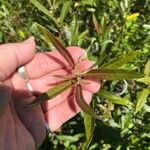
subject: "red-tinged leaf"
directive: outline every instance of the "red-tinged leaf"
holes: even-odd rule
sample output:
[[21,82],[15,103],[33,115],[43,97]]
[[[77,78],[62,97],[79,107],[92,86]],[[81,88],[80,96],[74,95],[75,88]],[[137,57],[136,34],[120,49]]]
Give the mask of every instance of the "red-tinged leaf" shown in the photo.
[[53,77],[60,78],[60,79],[64,79],[68,80],[73,78],[75,76],[71,75],[53,75]]
[[98,34],[98,35],[102,33],[100,26],[97,19],[93,13],[93,21],[96,31]]
[[73,84],[72,80],[66,80],[68,81],[64,81],[58,84],[52,88],[48,90],[49,91],[43,93],[40,95],[34,100],[30,103],[23,107],[25,108],[29,108],[40,104],[41,103],[51,99],[55,97],[63,92],[72,86]]
[[82,88],[80,84],[77,84],[75,94],[76,101],[80,108],[86,113],[92,116],[97,119],[102,119],[100,117],[96,115],[94,111],[86,102],[83,97],[82,90]]
[[61,44],[58,39],[54,37],[55,36],[51,34],[46,28],[39,24],[37,24],[37,26],[39,29],[42,35],[47,42],[52,42],[52,43],[56,48],[62,56],[63,56],[70,66],[70,67],[74,69],[75,65],[75,63],[71,55],[66,48],[66,47]]
[[90,77],[102,80],[115,80],[130,79],[139,78],[143,77],[143,74],[138,73],[133,71],[120,69],[94,69],[86,73],[81,74],[81,77]]

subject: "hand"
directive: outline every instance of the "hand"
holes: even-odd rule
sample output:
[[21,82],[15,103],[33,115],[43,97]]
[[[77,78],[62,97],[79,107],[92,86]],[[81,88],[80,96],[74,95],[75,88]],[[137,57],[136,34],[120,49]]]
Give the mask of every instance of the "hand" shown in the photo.
[[[38,147],[42,142],[45,136],[45,132],[44,125],[45,123],[44,116],[49,124],[51,131],[55,131],[65,122],[77,114],[80,110],[78,106],[75,101],[73,93],[73,89],[69,89],[52,100],[46,102],[43,106],[44,114],[43,113],[40,106],[28,109],[23,109],[21,108],[36,98],[30,93],[28,91],[25,81],[15,72],[16,68],[27,63],[29,64],[25,65],[28,74],[30,79],[29,81],[32,86],[34,91],[39,92],[44,92],[49,89],[57,83],[63,79],[58,78],[52,75],[64,75],[69,74],[73,71],[68,67],[68,65],[63,58],[57,51],[48,53],[37,53],[35,56],[35,44],[32,38],[24,43],[18,44],[0,45],[0,59],[0,63],[3,60],[0,64],[0,68],[4,68],[5,70],[0,69],[0,80],[3,80],[1,87],[0,93],[3,97],[2,101],[5,102],[5,106],[9,101],[9,104],[3,112],[0,118],[1,123],[0,128],[0,143],[4,148],[2,149],[10,149],[10,145],[12,150],[15,149],[34,149],[35,147],[34,140]],[[97,92],[100,86],[99,82],[92,80],[87,80],[87,84],[82,84],[83,89],[83,93],[85,100],[89,103],[91,100],[92,93]],[[80,58],[81,59],[85,53],[83,50],[77,47],[71,47],[67,48],[73,57],[76,64]],[[82,60],[80,63],[80,71],[87,69],[91,64],[91,62],[87,60]],[[12,53],[9,51],[12,50]]]
[[45,130],[45,125],[44,127],[45,121],[44,116],[40,106],[27,110],[23,110],[21,107],[31,101],[35,98],[28,92],[24,80],[20,77],[18,75],[15,70],[20,66],[25,64],[31,61],[35,54],[35,44],[33,38],[31,38],[22,43],[8,44],[0,45],[0,81],[3,81],[0,84],[0,149],[5,150],[33,150],[41,144],[46,135]]

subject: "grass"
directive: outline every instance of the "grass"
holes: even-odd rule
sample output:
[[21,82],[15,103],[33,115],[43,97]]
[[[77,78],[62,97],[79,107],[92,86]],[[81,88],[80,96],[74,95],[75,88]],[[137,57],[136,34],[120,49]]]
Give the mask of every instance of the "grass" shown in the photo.
[[[39,32],[36,27],[35,22],[37,22],[43,25],[62,41],[65,46],[73,45],[77,45],[83,48],[87,51],[89,59],[95,61],[100,60],[98,64],[102,65],[114,58],[126,53],[133,52],[142,51],[142,56],[136,58],[132,61],[123,66],[123,68],[136,70],[149,76],[150,72],[148,60],[150,56],[150,18],[149,14],[150,10],[150,4],[149,0],[130,0],[118,1],[114,0],[110,1],[98,0],[85,0],[77,1],[69,0],[64,3],[62,0],[50,0],[44,1],[40,0],[38,1],[47,8],[49,16],[38,10],[30,1],[20,0],[0,0],[0,43],[22,41],[32,35],[34,36],[37,44],[37,49],[40,51],[50,51],[54,48],[51,43],[46,43],[41,37]],[[150,149],[149,143],[150,139],[150,121],[149,117],[150,109],[150,99],[148,94],[146,93],[150,86],[149,79],[143,83],[131,80],[127,82],[128,87],[121,96],[121,98],[127,97],[131,103],[127,106],[122,106],[115,104],[107,99],[98,96],[98,94],[93,96],[93,101],[96,107],[96,112],[100,113],[104,118],[109,120],[109,124],[105,124],[102,122],[96,121],[93,139],[89,149],[114,150],[132,150],[137,149],[142,150],[146,150]],[[50,137],[47,138],[40,149],[57,149],[72,150],[85,149],[85,130],[82,115],[78,114],[78,115],[64,124],[59,132]],[[102,88],[112,93],[120,93],[124,87],[124,81],[115,82],[117,81],[109,82],[102,82]]]

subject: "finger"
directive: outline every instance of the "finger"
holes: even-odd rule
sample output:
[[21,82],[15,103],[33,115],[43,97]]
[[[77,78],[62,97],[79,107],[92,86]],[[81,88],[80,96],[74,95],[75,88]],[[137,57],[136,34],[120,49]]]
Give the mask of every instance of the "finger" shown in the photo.
[[[76,114],[80,112],[80,109],[75,100],[75,98],[73,94],[72,96],[67,99],[63,102],[50,109],[45,113],[45,117],[48,123],[51,130],[51,131],[55,131],[64,123],[68,120],[75,116]],[[83,89],[83,95],[86,102],[89,103],[91,100],[92,94],[88,91],[84,91]],[[49,101],[46,103],[50,103],[50,101]]]
[[34,57],[35,53],[35,45],[34,38],[32,37],[21,43],[13,43],[0,45],[0,79],[3,80],[7,79],[17,68],[18,67],[27,63]]
[[46,135],[45,126],[45,120],[41,107],[39,106],[29,109],[23,109],[23,107],[35,99],[35,97],[28,91],[27,86],[25,82],[18,74],[14,74],[11,79],[11,80],[13,84],[14,92],[13,90],[13,95],[14,105],[18,116],[21,121],[25,126],[27,129],[32,135],[35,141],[36,145],[41,145]]
[[[52,52],[40,53],[36,54],[35,58],[29,63],[26,66],[26,68],[30,78],[37,78],[50,73],[59,69],[61,69],[65,67],[69,66],[69,65],[63,57],[58,51],[54,51]],[[75,62],[77,62],[80,57],[83,57],[83,59],[86,55],[86,51],[78,47],[67,47],[68,50],[72,56]],[[33,70],[34,67],[34,72]]]

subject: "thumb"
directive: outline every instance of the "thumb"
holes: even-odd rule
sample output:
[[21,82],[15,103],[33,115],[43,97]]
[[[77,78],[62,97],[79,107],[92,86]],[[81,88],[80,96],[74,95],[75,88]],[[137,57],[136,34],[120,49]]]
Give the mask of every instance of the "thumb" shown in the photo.
[[31,61],[35,54],[35,44],[34,39],[35,38],[31,37],[25,41],[21,43],[12,43],[0,45],[0,80],[6,80],[18,67],[27,63],[30,61]]

